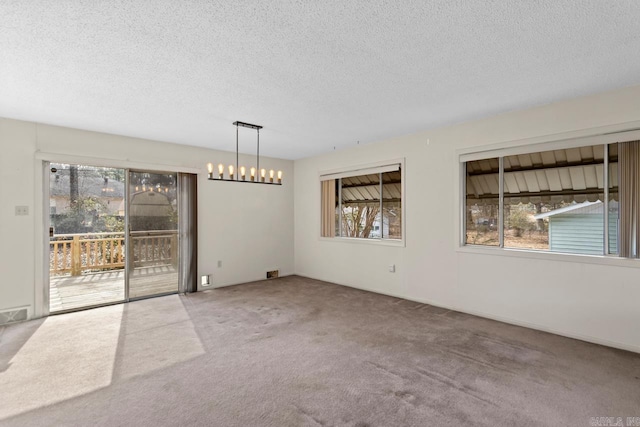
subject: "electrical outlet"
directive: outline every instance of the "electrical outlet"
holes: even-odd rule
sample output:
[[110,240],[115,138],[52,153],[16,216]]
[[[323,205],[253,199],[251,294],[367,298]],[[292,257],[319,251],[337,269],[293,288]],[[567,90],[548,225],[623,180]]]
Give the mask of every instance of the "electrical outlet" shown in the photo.
[[390,266],[389,264],[388,271],[390,272],[395,273],[395,264],[391,264]]
[[210,275],[206,274],[201,276],[201,285],[202,287],[206,287],[211,285],[210,279]]
[[28,206],[15,206],[15,215],[18,216],[25,216],[29,214],[29,210]]

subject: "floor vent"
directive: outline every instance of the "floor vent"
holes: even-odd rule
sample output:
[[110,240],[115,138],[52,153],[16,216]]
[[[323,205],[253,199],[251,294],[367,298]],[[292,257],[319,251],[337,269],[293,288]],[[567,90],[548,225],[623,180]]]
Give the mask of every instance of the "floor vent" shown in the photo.
[[0,312],[0,325],[3,325],[21,321],[27,320],[28,316],[28,312],[27,308],[19,308],[17,309],[13,309],[8,311]]
[[276,278],[277,278],[279,274],[279,270],[275,270],[271,271],[267,271],[266,276],[267,279]]

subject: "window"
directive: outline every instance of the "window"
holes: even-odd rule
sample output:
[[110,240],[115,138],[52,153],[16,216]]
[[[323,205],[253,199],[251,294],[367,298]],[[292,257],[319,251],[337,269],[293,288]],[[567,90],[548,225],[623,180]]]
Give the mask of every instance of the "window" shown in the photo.
[[499,246],[499,234],[498,230],[499,210],[499,158],[491,158],[466,163],[467,184],[466,211],[466,236],[465,243],[477,245]]
[[599,255],[617,255],[638,258],[640,238],[640,141],[632,141],[534,152],[470,160],[463,163],[465,179],[464,208],[464,244],[529,249],[556,252]]
[[326,237],[341,237],[367,239],[402,239],[402,177],[400,163],[386,166],[356,170],[321,176],[321,195],[322,219],[321,236]]

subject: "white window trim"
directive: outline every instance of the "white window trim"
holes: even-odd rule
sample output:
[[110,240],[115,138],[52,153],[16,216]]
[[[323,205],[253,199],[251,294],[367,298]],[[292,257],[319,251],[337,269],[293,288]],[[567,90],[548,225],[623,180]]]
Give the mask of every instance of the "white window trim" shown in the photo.
[[634,121],[615,125],[579,131],[568,132],[527,139],[509,141],[488,145],[457,150],[458,163],[495,157],[499,157],[536,152],[607,144],[607,143],[631,141],[640,139],[640,121]]
[[404,239],[393,239],[387,238],[383,239],[379,238],[370,238],[348,237],[343,237],[339,236],[333,237],[324,237],[320,236],[319,239],[320,241],[331,242],[336,242],[352,244],[363,244],[383,246],[405,247],[405,243]]
[[380,168],[396,164],[400,164],[402,169],[404,169],[405,159],[404,157],[402,158],[395,158],[373,162],[368,163],[344,166],[325,170],[318,171],[318,181],[321,181],[323,176],[324,177],[329,175],[345,173],[346,172],[357,171],[375,168]]
[[321,175],[321,181],[344,178],[366,175],[374,174],[378,174],[388,172],[398,171],[401,167],[400,163],[395,163],[389,165],[374,167],[359,169],[355,169],[343,172],[338,173],[326,174]]
[[455,239],[456,243],[456,252],[461,253],[495,256],[500,256],[555,261],[597,264],[633,268],[640,268],[640,260],[620,257],[613,255],[592,255],[545,251],[531,249],[511,248],[477,245],[469,245],[464,243],[464,221],[466,216],[465,207],[465,177],[464,162],[512,155],[533,153],[543,151],[609,144],[610,143],[640,140],[640,120],[608,126],[527,139],[510,141],[486,146],[458,150],[455,157],[457,180],[455,184],[457,191],[458,214]]
[[[319,171],[317,182],[320,183],[321,181],[334,178],[326,178],[329,176],[338,176],[352,172],[357,172],[354,176],[361,175],[360,171],[364,171],[389,167],[393,167],[400,164],[401,180],[402,211],[401,218],[402,239],[381,238],[377,239],[373,238],[341,237],[343,236],[327,237],[322,237],[321,232],[321,221],[319,217],[317,221],[317,235],[319,241],[340,243],[357,244],[365,244],[377,246],[406,247],[406,201],[405,158],[403,157],[362,164],[348,166],[327,170]],[[316,185],[316,198],[318,204],[316,211],[320,216],[322,207],[320,193],[320,185]]]
[[168,171],[197,174],[203,174],[203,168],[186,166],[178,164],[168,164],[150,163],[108,158],[102,158],[88,156],[70,155],[57,153],[37,152],[35,156],[36,161],[47,161],[53,163],[76,164],[83,164],[98,167],[120,168],[127,169],[134,169],[163,172]]

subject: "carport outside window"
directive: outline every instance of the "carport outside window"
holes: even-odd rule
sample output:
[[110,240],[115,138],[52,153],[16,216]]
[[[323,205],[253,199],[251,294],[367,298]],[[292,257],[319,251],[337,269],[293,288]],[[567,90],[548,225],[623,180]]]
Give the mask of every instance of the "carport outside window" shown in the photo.
[[400,165],[393,165],[383,167],[351,172],[323,176],[321,180],[322,204],[322,237],[339,237],[369,239],[391,239],[398,240],[402,239],[402,194]]
[[480,245],[594,255],[617,254],[618,224],[618,144],[608,144],[544,151],[469,161],[465,163],[465,244]]

